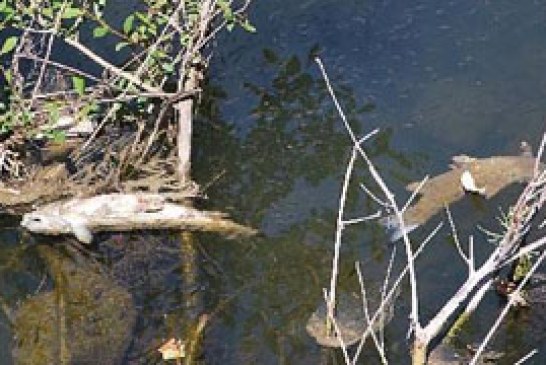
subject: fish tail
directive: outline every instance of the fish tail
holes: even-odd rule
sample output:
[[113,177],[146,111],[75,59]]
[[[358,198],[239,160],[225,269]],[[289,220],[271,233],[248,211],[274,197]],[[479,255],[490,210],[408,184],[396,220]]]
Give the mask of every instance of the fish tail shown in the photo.
[[379,222],[385,229],[389,237],[390,242],[395,242],[402,238],[404,234],[408,234],[419,226],[419,224],[405,224],[403,228],[402,225],[396,215],[391,215],[381,218]]

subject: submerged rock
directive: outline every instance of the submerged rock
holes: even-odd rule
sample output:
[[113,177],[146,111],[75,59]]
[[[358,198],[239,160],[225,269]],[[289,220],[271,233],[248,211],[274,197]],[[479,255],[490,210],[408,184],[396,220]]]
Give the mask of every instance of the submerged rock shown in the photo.
[[51,274],[55,281],[55,287],[53,291],[39,294],[23,302],[14,314],[14,327],[15,341],[12,352],[16,364],[23,365],[93,364],[110,365],[121,364],[131,340],[136,318],[136,314],[131,296],[126,290],[114,283],[110,277],[101,273],[89,263],[82,260],[74,262],[73,258],[67,257],[49,247],[39,247],[42,255],[49,265]]
[[[346,293],[340,293],[337,298],[335,319],[341,334],[341,338],[346,346],[351,346],[361,340],[368,327],[363,307],[362,300],[359,296]],[[323,299],[318,307],[312,314],[306,324],[306,330],[309,335],[314,338],[319,345],[327,347],[341,347],[341,343],[340,339],[333,330],[329,333],[326,326],[327,320],[327,306]],[[377,318],[372,327],[374,332],[376,332],[384,327],[393,318],[394,312],[394,299],[392,298],[384,307],[383,313]],[[370,291],[369,298],[367,298],[370,319],[374,315],[379,306],[381,299],[379,291]]]

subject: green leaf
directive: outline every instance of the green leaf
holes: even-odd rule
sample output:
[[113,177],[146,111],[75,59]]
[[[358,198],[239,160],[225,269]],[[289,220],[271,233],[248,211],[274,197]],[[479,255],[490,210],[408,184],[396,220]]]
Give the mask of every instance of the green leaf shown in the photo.
[[135,12],[134,15],[143,23],[149,26],[153,24],[152,23],[149,15],[139,12]]
[[12,37],[8,37],[4,42],[0,51],[0,55],[2,55],[10,52],[14,49],[17,44],[18,40],[18,36],[10,36]]
[[245,19],[245,21],[244,21],[240,24],[243,29],[250,33],[254,33],[256,32],[256,28],[247,20],[249,19]]
[[108,34],[109,30],[107,27],[95,27],[93,31],[93,36],[94,38],[98,38],[103,37]]
[[180,37],[180,41],[181,45],[182,45],[186,47],[189,45],[190,39],[191,39],[189,34],[185,33],[183,33]]
[[123,30],[126,34],[130,32],[133,26],[134,20],[134,15],[129,15],[125,20],[123,24]]
[[60,116],[60,112],[59,107],[56,103],[52,102],[48,102],[50,103],[45,104],[45,107],[48,112],[49,116],[49,121],[54,124],[55,123],[59,120]]
[[228,1],[224,0],[220,0],[222,1],[218,1],[218,5],[222,11],[223,13],[224,18],[227,20],[233,19],[234,15],[230,5]]
[[49,7],[50,8],[44,8],[41,10],[42,14],[46,16],[46,17],[53,18],[53,9]]
[[163,63],[161,66],[163,70],[167,73],[174,73],[174,64],[170,63]]
[[[3,17],[0,17],[4,19],[0,22],[0,25],[8,24],[8,23],[12,18],[16,17],[15,12],[16,14],[16,9],[14,9],[14,5],[10,4],[8,5],[7,1],[4,1],[0,2],[0,11],[3,15]],[[21,16],[21,12],[17,15]]]
[[98,106],[95,102],[91,102],[86,104],[78,111],[77,118],[79,120],[83,120],[87,118],[92,113],[97,111],[98,110]]
[[157,36],[157,27],[155,25],[151,24],[150,24],[148,28],[148,32],[155,36]]
[[4,72],[4,75],[6,80],[8,84],[11,84],[12,80],[12,74],[11,70],[8,70]]
[[83,13],[81,9],[77,8],[66,8],[63,13],[62,16],[63,19],[69,19],[78,17],[82,15]]
[[85,79],[79,76],[72,76],[72,80],[73,86],[76,91],[80,96],[84,94],[85,90]]
[[151,55],[156,59],[160,60],[163,59],[168,58],[168,54],[163,51],[158,49],[156,49]]
[[117,43],[115,47],[115,51],[119,51],[123,48],[129,45],[129,43],[127,42],[120,42],[118,43]]
[[66,139],[66,135],[64,131],[54,130],[48,130],[43,134],[50,140],[52,140],[57,143],[61,143],[65,141]]

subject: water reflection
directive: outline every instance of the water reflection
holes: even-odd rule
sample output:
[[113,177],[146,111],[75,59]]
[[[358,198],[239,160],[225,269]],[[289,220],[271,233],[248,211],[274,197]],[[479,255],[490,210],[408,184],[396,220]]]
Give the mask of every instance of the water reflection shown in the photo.
[[107,365],[119,364],[125,357],[125,353],[132,339],[132,334],[136,319],[136,314],[131,295],[122,287],[112,282],[111,278],[95,268],[74,251],[70,258],[56,249],[46,246],[39,246],[38,250],[41,257],[47,263],[50,274],[55,280],[54,290],[39,293],[23,301],[16,311],[13,320],[14,343],[12,353],[16,364],[29,364],[46,363],[73,364],[94,362]]
[[[319,349],[307,338],[302,328],[309,310],[314,306],[329,273],[332,235],[339,189],[348,142],[307,54],[321,53],[352,122],[361,133],[374,127],[381,127],[384,133],[368,147],[397,193],[410,180],[446,171],[450,157],[463,152],[483,156],[516,153],[521,139],[536,144],[543,127],[545,74],[543,70],[544,16],[542,1],[498,2],[452,1],[441,3],[426,0],[408,3],[389,1],[318,1],[290,2],[278,0],[257,3],[253,13],[259,34],[220,39],[222,47],[213,63],[211,76],[218,91],[203,113],[204,128],[215,126],[213,136],[199,131],[197,158],[202,164],[196,172],[201,181],[215,181],[209,189],[212,204],[229,208],[265,231],[268,239],[227,248],[212,242],[206,246],[219,264],[231,273],[214,281],[218,291],[227,295],[252,283],[253,287],[238,294],[229,313],[212,327],[208,357],[211,363],[253,361],[264,363],[316,363],[324,360]],[[461,267],[454,260],[444,233],[421,264],[422,292],[431,293],[423,303],[424,316],[431,314],[455,288]],[[352,259],[374,257],[378,263],[386,256],[383,235],[370,225],[350,231],[344,253],[344,278],[351,278]],[[498,205],[506,205],[515,195],[513,191],[492,202],[460,205],[452,213],[460,217],[462,234],[470,231],[478,219],[497,211]],[[407,349],[403,341],[406,319],[403,315],[390,330],[392,363],[407,363]],[[352,190],[350,214],[370,212],[371,206],[355,198],[360,192]],[[495,314],[499,305],[492,296],[484,311]],[[474,330],[488,325],[486,319],[477,321]],[[366,105],[374,106],[364,114],[356,111]],[[362,180],[369,183],[369,178],[361,171]],[[506,363],[514,362],[514,356],[505,359]],[[259,57],[255,50],[266,48]]]
[[[313,48],[303,60],[294,55],[282,60],[272,49],[264,49],[262,58],[267,66],[266,72],[272,74],[269,84],[257,84],[246,80],[244,86],[252,95],[256,105],[249,110],[251,122],[238,129],[224,120],[219,107],[226,97],[224,92],[213,86],[207,88],[209,92],[204,95],[197,126],[197,161],[207,160],[207,164],[197,166],[196,176],[204,181],[214,180],[214,174],[223,173],[214,182],[211,191],[211,201],[222,200],[227,194],[238,197],[235,212],[243,212],[249,216],[254,224],[268,224],[263,217],[284,199],[296,199],[299,194],[314,189],[325,191],[325,195],[315,201],[300,199],[296,204],[310,204],[310,208],[318,209],[331,205],[337,198],[338,179],[344,171],[342,166],[350,148],[348,137],[326,91],[323,80],[318,76],[311,59],[316,52]],[[374,109],[374,103],[357,100],[352,89],[340,82],[336,91],[344,107],[349,122],[359,133],[367,114]],[[410,158],[390,147],[391,129],[385,129],[366,148],[372,157],[383,156],[389,160],[390,169],[397,170],[412,166]],[[210,166],[216,167],[211,172]]]
[[[227,247],[215,241],[204,245],[227,273],[213,281],[220,296],[237,293],[230,308],[215,322],[211,330],[208,361],[213,364],[258,361],[268,363],[298,359],[297,363],[316,363],[321,354],[305,332],[305,323],[320,299],[321,288],[326,285],[330,270],[331,249],[340,183],[350,148],[349,140],[311,58],[318,50],[314,46],[305,57],[292,56],[282,57],[271,49],[264,49],[262,55],[268,80],[262,83],[246,80],[244,87],[255,102],[249,112],[252,123],[238,128],[225,122],[219,107],[228,97],[220,88],[209,85],[203,99],[203,107],[197,127],[196,177],[201,181],[214,181],[208,189],[211,205],[229,208],[236,214],[262,229],[265,239]],[[366,261],[365,275],[376,283],[383,271],[388,246],[384,234],[376,224],[348,229],[342,273],[342,289],[353,290],[357,289],[353,261],[357,259]],[[409,179],[402,173],[414,164],[415,159],[391,148],[392,128],[382,131],[365,148],[388,171],[397,171],[402,181]],[[362,134],[360,126],[374,108],[373,103],[357,100],[353,90],[341,80],[335,88],[350,122]],[[364,215],[376,208],[366,200],[356,185],[351,194],[349,214]],[[361,165],[358,178],[367,185],[371,180]],[[221,352],[223,348],[235,349],[230,353]]]

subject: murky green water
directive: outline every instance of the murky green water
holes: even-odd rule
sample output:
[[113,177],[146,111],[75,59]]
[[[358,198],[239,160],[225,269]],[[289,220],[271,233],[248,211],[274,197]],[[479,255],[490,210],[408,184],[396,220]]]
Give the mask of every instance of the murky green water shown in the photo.
[[[235,218],[261,229],[263,236],[248,241],[229,241],[210,235],[200,235],[199,283],[189,287],[183,280],[174,241],[163,236],[161,248],[137,243],[155,240],[128,236],[123,243],[136,250],[126,261],[127,249],[105,244],[98,247],[100,262],[113,269],[121,283],[130,288],[138,315],[126,364],[159,363],[152,347],[184,327],[184,318],[202,310],[212,314],[205,335],[203,361],[208,364],[342,364],[340,354],[320,349],[305,333],[305,324],[329,282],[337,202],[351,145],[311,58],[321,55],[351,123],[362,134],[379,127],[382,132],[366,146],[392,188],[404,198],[403,185],[426,174],[445,171],[451,155],[465,153],[480,156],[517,153],[522,139],[537,145],[543,131],[546,111],[546,14],[544,1],[415,1],[408,5],[401,1],[269,1],[256,1],[250,15],[259,32],[253,35],[239,31],[219,37],[211,66],[210,78],[196,125],[194,177],[207,188],[207,207],[229,211]],[[30,238],[20,240],[13,221],[6,222],[0,245],[0,291],[12,306],[40,287],[44,271]],[[423,316],[426,320],[465,277],[464,264],[458,260],[444,228],[418,263]],[[342,253],[341,281],[344,289],[357,289],[353,263],[357,260],[366,262],[364,271],[369,280],[378,281],[391,250],[381,229],[373,223],[348,229]],[[531,315],[513,316],[518,325],[498,334],[494,349],[510,353],[502,362],[508,365],[537,346],[545,353],[546,343]],[[469,234],[477,222],[492,228],[496,226],[491,216],[517,196],[518,188],[512,188],[490,202],[468,200],[452,209],[462,235]],[[393,364],[407,363],[408,294],[403,292],[394,320],[387,328],[387,352]],[[464,336],[478,343],[500,308],[499,300],[491,294],[474,324]],[[356,217],[374,212],[377,208],[356,188],[351,192],[348,213]],[[0,326],[0,353],[9,354],[9,332]],[[361,364],[379,363],[370,346],[362,357]],[[196,293],[203,304],[184,303],[182,293]],[[359,178],[368,185],[370,178],[360,165]],[[546,356],[540,354],[528,363],[545,364]],[[414,236],[419,240],[435,222]],[[10,358],[0,357],[0,364],[11,364]],[[490,249],[484,241],[480,255]]]

